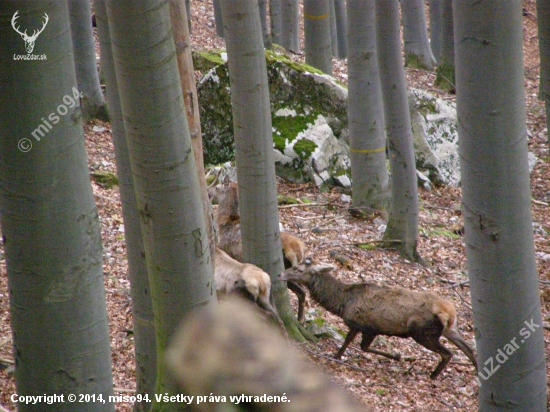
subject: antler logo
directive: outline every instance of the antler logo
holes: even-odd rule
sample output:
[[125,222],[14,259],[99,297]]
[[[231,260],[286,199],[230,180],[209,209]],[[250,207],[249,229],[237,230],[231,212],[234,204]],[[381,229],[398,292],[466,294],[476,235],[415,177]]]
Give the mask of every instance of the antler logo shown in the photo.
[[11,22],[13,29],[19,34],[20,34],[25,43],[25,47],[28,54],[32,53],[34,48],[36,39],[44,29],[48,23],[49,19],[48,15],[44,12],[44,22],[41,29],[37,30],[34,30],[31,36],[27,35],[27,30],[21,32],[17,26],[16,28],[16,21],[19,16],[19,11],[16,11],[13,16]]

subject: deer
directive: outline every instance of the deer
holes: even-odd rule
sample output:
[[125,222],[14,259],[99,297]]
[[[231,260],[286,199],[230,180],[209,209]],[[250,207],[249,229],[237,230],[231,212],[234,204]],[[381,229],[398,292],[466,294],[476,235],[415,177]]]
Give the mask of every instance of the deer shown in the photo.
[[216,248],[215,259],[215,274],[216,290],[218,299],[222,298],[227,295],[237,295],[255,303],[277,322],[283,331],[285,331],[284,324],[279,316],[275,306],[271,301],[271,279],[268,274],[256,266],[251,264],[239,262],[231,257],[221,249]]
[[20,34],[25,43],[25,47],[28,54],[31,54],[33,51],[37,37],[42,33],[46,26],[49,21],[48,15],[44,12],[44,21],[41,29],[37,30],[34,30],[31,36],[27,35],[27,29],[23,32],[19,31],[19,26],[16,27],[16,21],[19,16],[19,11],[16,11],[13,16],[11,22],[13,29],[19,34]]
[[[217,217],[219,242],[218,247],[224,251],[230,256],[240,262],[244,261],[242,246],[237,183],[233,182],[225,183],[222,193],[218,195],[219,203]],[[306,251],[305,243],[297,237],[287,232],[280,233],[285,268],[296,266],[304,260]],[[298,299],[298,322],[303,323],[305,319],[305,306],[306,290],[300,285],[292,281],[287,283],[288,288],[296,294]]]
[[378,284],[370,282],[364,283],[347,284],[331,276],[334,266],[323,264],[316,264],[309,258],[297,266],[287,269],[279,275],[279,280],[299,282],[308,288],[312,299],[333,314],[343,319],[344,323],[350,328],[343,344],[334,357],[339,360],[358,333],[362,333],[361,349],[365,352],[373,353],[395,360],[400,360],[400,354],[393,354],[370,348],[371,344],[377,335],[397,336],[403,338],[411,338],[426,348],[440,355],[442,359],[430,376],[432,380],[436,379],[449,363],[453,355],[439,340],[442,335],[460,349],[470,359],[477,371],[477,362],[473,350],[462,337],[458,329],[456,310],[452,303],[432,293],[412,291],[404,288]]

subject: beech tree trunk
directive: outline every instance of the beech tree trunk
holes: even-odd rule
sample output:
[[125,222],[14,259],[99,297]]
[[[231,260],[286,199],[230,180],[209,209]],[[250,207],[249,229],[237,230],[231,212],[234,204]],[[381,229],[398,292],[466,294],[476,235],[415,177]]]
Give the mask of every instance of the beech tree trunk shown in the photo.
[[496,0],[477,2],[454,0],[456,53],[457,101],[465,229],[465,237],[479,365],[479,410],[484,412],[511,411],[547,411],[547,375],[544,338],[532,227],[530,182],[527,154],[526,119],[524,88],[522,0],[503,2]]
[[403,24],[403,30],[405,54],[405,62],[406,66],[416,68],[432,71],[435,67],[435,58],[432,53],[430,46],[427,29],[424,0],[401,0],[401,8]]
[[89,0],[68,0],[70,18],[71,32],[74,51],[76,73],[79,91],[83,94],[82,101],[82,110],[84,122],[97,118],[103,120],[108,120],[107,110],[100,84],[98,69],[95,51],[95,46],[92,29],[92,21],[91,4]]
[[339,59],[343,59],[347,58],[348,48],[347,25],[346,0],[334,0],[334,11],[336,24],[337,38],[337,54],[334,56]]
[[436,79],[434,84],[444,91],[454,92],[455,88],[455,63],[454,40],[455,42],[453,23],[453,0],[442,0],[442,35],[441,54],[437,71]]
[[[80,99],[75,71],[68,6],[65,0],[8,1],[1,0],[0,7],[0,82],[2,89],[0,98],[0,215],[7,270],[15,364],[15,382],[19,396],[59,395],[67,400],[70,393],[78,399],[81,394],[100,396],[105,402],[78,403],[79,410],[103,412],[116,410],[108,398],[113,394],[113,385],[108,320],[105,297],[100,226],[90,181],[81,116]],[[23,61],[14,59],[13,54],[27,54],[23,40],[10,26],[16,11],[19,17],[18,25],[23,32],[34,30],[24,26],[35,19],[44,25],[32,53],[46,56],[47,61]],[[68,401],[52,403],[17,403],[18,411],[75,411],[75,405]]]
[[387,210],[389,202],[389,180],[386,162],[386,140],[384,128],[384,116],[376,47],[375,17],[374,10],[375,5],[374,0],[348,0],[348,43],[349,47],[348,66],[349,87],[348,98],[348,112],[351,168],[352,176],[352,193],[353,207],[356,212],[367,213],[377,210]]
[[[129,0],[106,0],[118,84],[137,200],[140,216],[151,289],[157,336],[157,393],[179,394],[167,372],[164,358],[167,344],[181,319],[194,308],[216,303],[212,262],[201,193],[181,88],[168,1],[150,0],[141,5],[143,11],[136,13],[136,4]],[[179,403],[154,401],[153,411],[174,411],[183,408]]]
[[332,60],[331,35],[329,5],[329,0],[304,0],[304,20],[305,42],[305,62],[310,65],[332,76]]
[[[128,275],[130,282],[130,293],[132,301],[133,332],[135,350],[136,394],[147,395],[150,400],[154,399],[157,373],[156,335],[150,287],[141,228],[139,211],[137,205],[130,160],[117,83],[106,11],[105,0],[95,0],[94,4],[96,20],[100,43],[102,64],[106,85],[106,93],[109,110],[117,168],[124,225],[124,233],[128,263]],[[149,411],[150,405],[145,399],[141,402],[135,402],[134,407],[135,412]]]
[[547,129],[547,137],[549,145],[550,143],[550,59],[550,0],[537,0],[536,4],[537,6],[538,32],[540,60],[540,75],[539,98],[545,102]]
[[443,16],[442,11],[442,4],[443,0],[429,0],[430,36],[430,46],[434,57],[438,65],[440,61],[441,57],[442,45],[442,20]]
[[279,314],[291,337],[303,341],[304,337],[290,304],[286,283],[278,280],[278,276],[284,268],[279,228],[278,208],[270,105],[265,54],[262,45],[261,29],[257,3],[253,0],[222,0],[222,8],[226,31],[226,38],[235,142],[235,157],[237,169],[242,242],[244,261],[255,264],[271,275],[272,283],[272,291]]
[[299,19],[299,0],[281,0],[281,41],[280,45],[287,50],[298,54],[301,50],[300,44]]
[[384,239],[408,259],[414,261],[423,261],[417,252],[418,232],[418,191],[411,122],[401,49],[398,0],[376,0],[376,35],[380,75],[390,160],[391,176],[391,202],[389,218]]
[[207,189],[204,164],[201,126],[200,121],[199,106],[193,64],[192,55],[190,33],[186,24],[188,18],[187,14],[187,10],[181,0],[170,0],[170,11],[178,64],[182,93],[186,110],[186,116],[189,127],[199,182],[202,196],[204,212],[206,220],[212,263],[214,267],[215,246],[216,242],[213,211]]

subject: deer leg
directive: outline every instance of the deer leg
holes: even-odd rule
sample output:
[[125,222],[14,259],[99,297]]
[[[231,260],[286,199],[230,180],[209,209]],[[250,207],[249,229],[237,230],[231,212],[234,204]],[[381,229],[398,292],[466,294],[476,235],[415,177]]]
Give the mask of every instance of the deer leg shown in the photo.
[[398,354],[395,355],[390,353],[385,352],[370,348],[371,344],[377,335],[370,334],[364,331],[363,333],[361,344],[361,349],[365,352],[373,353],[379,355],[395,360],[400,360],[401,356]]
[[288,288],[293,291],[296,295],[298,299],[298,322],[302,324],[305,320],[305,304],[306,292],[304,288],[300,285],[295,282],[289,281],[287,283]]
[[439,354],[442,358],[440,362],[430,376],[432,380],[436,379],[439,375],[446,367],[450,361],[453,355],[453,353],[441,344],[439,340],[440,336],[427,335],[429,336],[419,336],[413,337],[414,340],[423,346],[430,350]]
[[445,337],[461,350],[472,362],[476,369],[476,372],[478,369],[477,362],[476,358],[472,349],[466,342],[462,337],[458,331],[454,329],[448,329],[443,332],[443,336]]
[[358,333],[360,331],[351,328],[347,335],[344,343],[335,356],[335,359],[340,359],[343,354],[349,345],[353,340]]

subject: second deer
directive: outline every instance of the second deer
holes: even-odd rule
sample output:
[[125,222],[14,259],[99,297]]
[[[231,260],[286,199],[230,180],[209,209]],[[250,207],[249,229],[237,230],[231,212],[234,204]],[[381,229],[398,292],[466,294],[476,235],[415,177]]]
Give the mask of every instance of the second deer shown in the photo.
[[[243,256],[240,221],[239,206],[237,183],[231,182],[225,186],[225,188],[218,198],[219,202],[217,217],[219,242],[218,247],[224,251],[230,256],[240,262],[243,262]],[[282,245],[285,268],[296,266],[304,261],[306,248],[303,241],[295,236],[285,232],[281,232],[280,236]],[[295,282],[289,281],[288,288],[294,292],[298,298],[298,322],[303,323],[305,319],[305,304],[306,290],[300,285]]]

